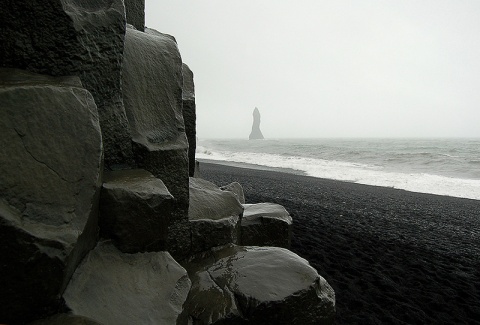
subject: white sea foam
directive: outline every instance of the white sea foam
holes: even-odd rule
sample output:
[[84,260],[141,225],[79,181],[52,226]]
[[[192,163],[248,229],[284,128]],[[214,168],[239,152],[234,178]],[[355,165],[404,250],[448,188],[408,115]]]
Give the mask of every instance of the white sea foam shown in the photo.
[[480,200],[480,180],[455,178],[425,173],[406,173],[385,171],[382,167],[364,164],[339,161],[272,154],[245,152],[215,151],[198,145],[196,154],[197,158],[251,164],[276,168],[291,169],[305,172],[308,176],[353,182],[363,184],[396,188],[416,192],[467,198]]

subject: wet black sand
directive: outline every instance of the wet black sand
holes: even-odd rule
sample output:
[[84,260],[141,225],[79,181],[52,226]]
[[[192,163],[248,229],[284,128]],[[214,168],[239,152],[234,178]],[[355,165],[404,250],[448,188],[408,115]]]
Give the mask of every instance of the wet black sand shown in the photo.
[[389,188],[369,186],[277,172],[233,167],[200,162],[200,176],[221,186],[237,180],[243,186],[247,203],[270,202],[281,204],[290,212],[294,220],[292,250],[309,261],[332,286],[336,293],[338,324],[480,324],[480,201],[409,192]]

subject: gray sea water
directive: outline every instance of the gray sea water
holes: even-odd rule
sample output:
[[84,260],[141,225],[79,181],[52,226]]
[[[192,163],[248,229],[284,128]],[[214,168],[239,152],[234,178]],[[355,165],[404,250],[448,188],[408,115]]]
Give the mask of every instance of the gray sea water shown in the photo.
[[391,187],[417,192],[429,193],[476,199],[480,199],[480,139],[451,138],[419,139],[373,139],[276,139],[262,140],[200,139],[197,146],[197,158],[231,162],[239,164],[252,164],[301,172],[314,177],[334,179],[372,185]]

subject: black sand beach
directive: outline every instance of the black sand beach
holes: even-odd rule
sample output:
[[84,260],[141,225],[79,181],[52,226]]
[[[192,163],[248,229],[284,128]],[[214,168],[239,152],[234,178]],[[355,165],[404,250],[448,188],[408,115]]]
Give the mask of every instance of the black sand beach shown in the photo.
[[221,186],[237,180],[243,186],[247,203],[272,202],[283,205],[290,213],[294,220],[292,250],[309,261],[336,291],[337,324],[480,324],[480,201],[417,193],[387,188],[362,185],[271,171],[239,168],[200,162],[200,176]]

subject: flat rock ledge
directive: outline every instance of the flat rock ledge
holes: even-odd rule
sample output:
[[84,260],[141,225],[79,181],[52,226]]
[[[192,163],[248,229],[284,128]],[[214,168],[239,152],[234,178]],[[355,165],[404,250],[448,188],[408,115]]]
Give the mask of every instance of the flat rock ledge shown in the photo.
[[223,191],[216,185],[208,181],[198,178],[190,178],[189,221],[191,230],[192,246],[191,253],[198,253],[217,246],[221,246],[232,243],[239,244],[240,238],[240,225],[243,209],[235,194],[229,191]]
[[176,324],[189,291],[191,284],[186,271],[166,252],[127,254],[121,253],[108,241],[99,243],[95,249],[90,252],[76,271],[63,296],[67,305],[74,315],[86,317],[102,324]]
[[188,317],[190,322],[195,325],[216,324],[333,324],[335,315],[335,295],[333,289],[329,285],[306,260],[286,249],[274,247],[262,247],[229,245],[222,248],[203,253],[182,263],[189,273],[192,283],[192,287],[184,307],[184,317]]
[[292,229],[292,218],[282,205],[271,203],[260,203],[256,204],[243,204],[244,212],[241,224],[241,245],[264,246],[275,246],[289,249],[291,245]]

